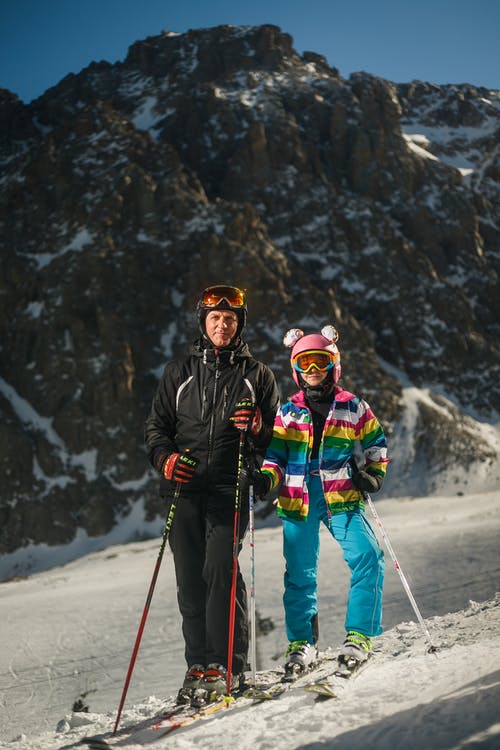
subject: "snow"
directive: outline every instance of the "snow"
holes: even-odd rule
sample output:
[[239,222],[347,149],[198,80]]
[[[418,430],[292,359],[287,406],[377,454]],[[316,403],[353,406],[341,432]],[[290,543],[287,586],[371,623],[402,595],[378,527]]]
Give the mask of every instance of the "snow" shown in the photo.
[[[154,743],[155,748],[220,748],[226,736],[241,749],[327,748],[357,750],[416,749],[491,750],[500,748],[500,618],[499,492],[381,499],[375,506],[425,622],[425,630],[419,622],[388,553],[384,599],[384,634],[376,639],[374,662],[330,702],[315,702],[312,695],[296,688],[276,701],[222,712]],[[133,646],[160,545],[159,537],[146,541],[110,546],[58,567],[57,553],[52,557],[54,568],[0,585],[0,604],[3,647],[0,651],[0,749],[8,750],[52,750],[77,746],[82,737],[112,731]],[[175,692],[185,668],[171,553],[166,549],[121,720],[123,727],[155,714]],[[282,597],[281,527],[275,517],[259,522],[255,535],[255,579],[257,619],[270,624],[270,630],[256,641],[259,671],[279,665],[286,645]],[[319,572],[320,648],[323,652],[341,643],[348,581],[339,546],[323,530]],[[250,546],[247,538],[241,560],[248,586],[250,579]],[[93,540],[80,537],[81,552],[88,551]],[[429,654],[427,630],[439,651]],[[78,699],[89,711],[71,712]],[[118,747],[139,747],[121,739]]]
[[92,235],[87,228],[80,228],[77,232],[71,241],[67,246],[64,252],[69,251],[73,251],[80,252],[85,247],[92,244],[93,239]]
[[[35,432],[40,432],[44,437],[54,448],[62,465],[68,468],[79,468],[83,471],[88,482],[93,481],[97,476],[96,466],[97,458],[97,449],[86,450],[78,454],[70,453],[64,441],[53,427],[53,418],[43,416],[4,379],[0,375],[0,392],[9,402],[14,412],[21,422]],[[48,486],[55,483],[61,486],[73,480],[66,475],[62,475],[49,477],[45,475],[35,457],[34,471],[38,479],[43,477]],[[0,558],[0,572],[2,568],[2,562]]]
[[19,395],[15,389],[0,376],[0,392],[10,403],[13,410],[22,423],[40,430],[49,443],[60,450],[64,450],[64,443],[52,426],[53,419],[41,416],[28,401]]
[[22,253],[22,255],[35,263],[38,270],[42,270],[51,264],[53,260],[60,258],[69,252],[82,252],[88,246],[92,244],[93,240],[93,236],[86,228],[82,228],[77,231],[72,239],[66,245],[56,252],[52,253]]
[[[427,126],[417,121],[402,123],[402,134],[410,149],[423,158],[440,161],[449,166],[458,169],[465,179],[476,172],[480,181],[486,167],[495,157],[496,147],[491,155],[484,155],[484,147],[479,149],[477,145],[492,138],[498,127],[498,117],[485,117],[483,126],[462,126],[453,128],[448,126]],[[438,150],[439,157],[429,151],[433,143]]]
[[403,137],[407,142],[410,149],[423,158],[425,158],[436,161],[439,161],[436,156],[435,156],[424,148],[418,145],[419,142],[424,143],[430,143],[424,136],[417,134],[417,137],[403,133]]
[[35,319],[40,318],[44,309],[44,303],[38,302],[30,302],[27,306],[25,310],[25,314],[29,317]]
[[141,102],[132,116],[131,121],[136,129],[154,131],[156,127],[159,118],[155,113],[158,103],[157,98],[153,96],[148,96]]

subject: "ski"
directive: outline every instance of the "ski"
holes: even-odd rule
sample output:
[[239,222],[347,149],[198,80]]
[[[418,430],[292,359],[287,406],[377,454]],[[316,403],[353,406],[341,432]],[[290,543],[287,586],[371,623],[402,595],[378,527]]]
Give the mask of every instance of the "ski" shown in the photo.
[[115,735],[108,733],[82,738],[79,744],[87,746],[89,750],[111,750],[115,747],[126,747],[128,743],[132,745],[148,744],[201,720],[208,719],[216,714],[242,709],[266,701],[279,699],[283,695],[291,690],[304,688],[319,683],[332,675],[338,668],[337,655],[328,653],[323,655],[307,670],[294,674],[293,678],[282,668],[258,673],[255,685],[246,684],[229,696],[221,696],[214,701],[199,705],[188,703],[179,704],[175,703],[168,706],[149,720],[145,719],[138,724],[121,728]]
[[162,725],[168,724],[166,728],[163,727],[159,729],[158,738],[167,736],[177,729],[187,726],[197,721],[211,716],[222,709],[230,709],[234,707],[236,703],[241,700],[241,697],[222,696],[218,700],[210,702],[203,707],[194,707],[191,711],[177,717],[170,718],[162,722]]
[[203,708],[192,707],[192,713],[171,718],[161,722],[168,725],[158,733],[158,738],[167,736],[176,730],[190,725],[206,718],[223,709],[234,710],[252,706],[268,700],[275,700],[279,698],[290,690],[304,686],[304,682],[317,672],[319,674],[331,672],[331,657],[323,657],[305,671],[296,674],[293,680],[283,669],[273,673],[265,672],[259,676],[259,684],[242,689],[234,696],[223,696],[214,703],[208,703]]
[[313,663],[306,669],[302,671],[294,671],[281,670],[274,681],[267,685],[263,684],[250,688],[243,693],[244,697],[250,698],[255,702],[259,702],[276,699],[289,690],[295,687],[303,686],[306,680],[310,680],[312,675],[316,675],[316,679],[321,679],[321,677],[331,672],[332,656],[323,656]]
[[239,709],[252,706],[268,700],[276,700],[291,689],[303,686],[304,680],[310,677],[315,670],[314,666],[306,671],[298,674],[296,678],[292,680],[281,671],[278,679],[266,685],[252,686],[243,689],[233,696],[222,696],[217,700],[200,707],[192,706],[192,713],[166,718],[160,723],[169,725],[163,730],[159,732],[158,737],[163,737],[180,728],[190,725],[199,720],[204,719],[223,709]]
[[333,698],[338,698],[346,686],[346,680],[349,680],[360,673],[373,659],[367,658],[361,661],[350,656],[340,654],[338,660],[338,665],[334,671],[329,675],[321,678],[305,686],[304,689],[308,692],[316,694],[318,700]]
[[[111,732],[82,738],[77,744],[86,746],[91,750],[110,750],[118,745],[126,747],[127,744],[145,744],[153,741],[168,734],[176,729],[213,714],[224,708],[228,708],[245,696],[246,690],[250,688],[248,684],[230,696],[222,696],[218,699],[200,706],[188,702],[171,704],[151,718],[142,720],[140,723],[122,727],[115,734]],[[280,679],[282,672],[266,672],[262,675],[264,679],[271,677],[271,684]],[[265,681],[266,687],[269,680]]]
[[190,711],[191,707],[189,703],[182,704],[174,703],[166,707],[161,711],[148,719],[147,718],[138,723],[120,728],[116,733],[108,732],[104,734],[84,737],[77,743],[80,745],[86,745],[91,750],[108,750],[115,746],[115,740],[121,744],[128,739],[132,739],[132,737],[142,737],[150,735],[154,737],[156,732],[159,727],[163,726],[163,722],[171,720],[175,717]]

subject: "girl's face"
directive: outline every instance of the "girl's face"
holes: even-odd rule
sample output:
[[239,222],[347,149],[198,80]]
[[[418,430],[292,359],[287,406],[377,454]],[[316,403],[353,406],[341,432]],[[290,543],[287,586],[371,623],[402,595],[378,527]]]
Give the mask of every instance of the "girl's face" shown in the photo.
[[301,373],[302,379],[310,386],[316,386],[323,382],[327,376],[328,372],[321,372],[314,368],[307,373]]

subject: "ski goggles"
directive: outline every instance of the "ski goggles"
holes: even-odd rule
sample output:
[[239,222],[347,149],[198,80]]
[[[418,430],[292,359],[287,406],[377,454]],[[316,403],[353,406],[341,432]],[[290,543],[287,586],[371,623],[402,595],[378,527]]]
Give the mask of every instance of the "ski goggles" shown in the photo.
[[206,288],[203,292],[201,298],[201,304],[206,308],[217,307],[221,302],[225,300],[229,306],[234,308],[244,307],[246,299],[245,295],[245,291],[233,286],[217,285]]
[[335,364],[338,360],[338,355],[320,350],[313,350],[309,351],[303,352],[293,357],[292,365],[295,370],[301,373],[307,373],[314,369],[318,370],[320,372],[326,372],[334,367]]

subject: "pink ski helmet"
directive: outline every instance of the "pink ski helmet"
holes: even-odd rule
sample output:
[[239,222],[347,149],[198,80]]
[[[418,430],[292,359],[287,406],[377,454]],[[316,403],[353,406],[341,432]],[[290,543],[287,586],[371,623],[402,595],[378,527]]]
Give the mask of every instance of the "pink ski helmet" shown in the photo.
[[323,351],[333,356],[333,377],[334,383],[337,383],[341,374],[340,353],[336,345],[338,338],[338,333],[334,326],[328,325],[322,328],[320,334],[314,334],[304,335],[303,331],[297,328],[291,329],[286,333],[283,342],[286,347],[292,348],[290,360],[292,371],[292,376],[296,384],[300,387],[299,373],[294,366],[294,361],[297,355],[310,351]]

